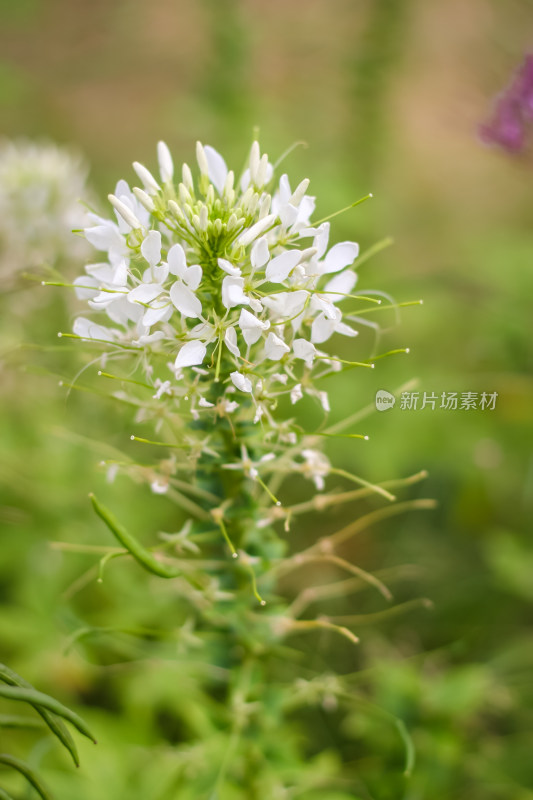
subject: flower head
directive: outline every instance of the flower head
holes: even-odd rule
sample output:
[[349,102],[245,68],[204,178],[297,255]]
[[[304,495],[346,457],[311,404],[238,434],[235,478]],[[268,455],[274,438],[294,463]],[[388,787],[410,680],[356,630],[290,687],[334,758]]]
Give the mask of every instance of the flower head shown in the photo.
[[[101,254],[76,281],[77,293],[94,312],[101,312],[93,323],[85,315],[76,321],[74,329],[80,336],[128,344],[172,354],[174,379],[184,386],[194,414],[214,414],[223,404],[245,402],[262,403],[260,416],[267,415],[281,393],[294,397],[303,378],[308,387],[314,373],[334,368],[317,347],[330,339],[334,333],[352,337],[357,333],[344,319],[338,304],[352,291],[357,279],[352,266],[358,254],[358,244],[346,241],[328,248],[329,222],[314,227],[311,220],[316,200],[307,194],[309,180],[304,180],[292,191],[286,174],[275,183],[273,167],[254,141],[242,178],[238,182],[220,154],[209,146],[196,145],[199,176],[195,183],[190,167],[182,165],[182,182],[174,182],[174,166],[167,145],[158,143],[159,177],[137,162],[133,166],[143,185],[132,190],[126,182],[120,180],[110,200],[115,214],[110,220],[92,215],[84,235]],[[286,383],[280,387],[279,374],[286,375]],[[212,386],[221,384],[214,400]]]
[[0,142],[0,281],[11,284],[21,271],[45,265],[54,267],[71,262],[80,263],[88,254],[90,249],[83,237],[72,235],[72,231],[83,228],[87,223],[87,213],[79,201],[89,196],[86,186],[87,167],[79,155],[57,145],[20,140]]

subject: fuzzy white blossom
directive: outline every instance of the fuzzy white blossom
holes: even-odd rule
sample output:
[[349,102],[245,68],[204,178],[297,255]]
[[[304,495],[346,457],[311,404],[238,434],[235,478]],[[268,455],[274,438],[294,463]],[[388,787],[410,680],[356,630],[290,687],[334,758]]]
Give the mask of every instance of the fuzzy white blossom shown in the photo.
[[37,268],[81,263],[88,256],[90,249],[84,237],[71,235],[73,230],[79,230],[87,226],[88,214],[81,201],[90,199],[86,183],[88,168],[80,156],[66,148],[49,143],[42,143],[23,140],[0,141],[0,281],[5,285],[11,285],[20,273]]

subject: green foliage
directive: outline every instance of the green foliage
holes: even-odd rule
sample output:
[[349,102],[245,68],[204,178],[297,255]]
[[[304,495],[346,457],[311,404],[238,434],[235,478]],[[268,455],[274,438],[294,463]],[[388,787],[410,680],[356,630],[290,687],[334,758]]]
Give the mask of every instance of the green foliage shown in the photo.
[[[304,706],[282,727],[276,726],[277,692],[268,694],[268,718],[258,739],[275,765],[298,784],[297,798],[376,800],[531,800],[533,724],[530,563],[531,472],[531,182],[528,156],[516,162],[478,145],[473,128],[530,44],[530,2],[479,2],[458,16],[455,4],[410,4],[364,3],[206,4],[160,4],[144,8],[126,3],[78,6],[67,1],[2,3],[0,84],[5,132],[74,139],[90,154],[102,196],[120,173],[118,165],[148,152],[159,135],[184,147],[194,134],[240,153],[244,118],[258,125],[271,151],[305,137],[311,149],[291,154],[291,166],[309,165],[324,215],[371,190],[376,197],[354,216],[338,217],[339,235],[371,246],[376,231],[393,235],[397,244],[368,265],[368,279],[402,296],[424,297],[424,307],[402,315],[401,344],[411,345],[410,361],[334,379],[335,417],[344,418],[372,401],[376,389],[390,389],[416,375],[421,389],[499,389],[500,399],[495,414],[389,413],[368,417],[360,428],[370,443],[328,438],[328,449],[346,469],[363,468],[375,481],[429,469],[425,494],[438,499],[439,509],[429,515],[394,517],[359,533],[345,554],[391,586],[397,605],[414,597],[431,597],[434,607],[355,626],[362,642],[357,649],[326,631],[294,639],[270,665],[285,688],[295,671],[350,673],[353,706],[338,721],[333,703]],[[209,738],[208,773],[222,763],[227,743],[227,666],[232,654],[222,642],[197,633],[174,597],[174,581],[157,580],[127,556],[110,563],[98,584],[98,561],[112,542],[87,501],[88,488],[118,513],[121,523],[151,549],[158,531],[179,531],[182,519],[172,502],[158,501],[120,477],[110,490],[94,461],[116,458],[132,432],[115,400],[73,390],[59,404],[55,379],[75,384],[80,353],[61,344],[62,363],[45,347],[71,316],[60,297],[31,287],[2,297],[1,476],[0,643],[3,658],[38,685],[84,713],[101,744],[79,741],[84,772],[76,773],[55,759],[54,740],[36,714],[29,730],[17,714],[2,714],[2,750],[10,748],[37,767],[59,800],[149,800],[199,799],[191,775],[206,769],[200,738]],[[289,534],[295,548],[322,536],[325,523],[348,524],[351,520],[328,509]],[[362,592],[328,601],[327,614],[376,613],[378,598]],[[277,776],[258,771],[245,798],[275,798]],[[385,712],[404,722],[417,754],[411,777],[403,777],[407,755],[395,722]],[[18,341],[41,343],[27,372],[12,367],[28,360],[4,351]],[[344,763],[355,777],[352,786],[325,787],[324,777],[336,781]],[[291,599],[308,583],[309,576],[295,571],[286,590]],[[58,541],[98,548],[98,552],[67,552],[47,544]],[[355,577],[333,573],[343,591],[353,591]],[[206,646],[216,668],[202,673]],[[227,798],[244,792],[232,777]],[[324,580],[324,568],[313,566],[316,583]],[[25,795],[10,782],[12,800]],[[225,10],[228,26],[216,34]],[[372,510],[362,497],[361,513]],[[17,309],[32,308],[23,320]]]
[[[81,717],[53,698],[37,690],[6,665],[0,664],[0,694],[0,698],[17,703],[25,703],[35,710],[49,729],[60,741],[70,754],[76,766],[79,766],[78,752],[74,741],[62,720],[68,721],[81,733],[96,743],[92,735]],[[14,756],[0,753],[0,764],[12,769],[23,775],[43,800],[51,800],[51,796],[36,772],[29,764]],[[31,718],[15,716],[1,716],[0,721],[0,728],[35,728],[35,721]],[[4,790],[0,789],[1,797],[11,797]]]

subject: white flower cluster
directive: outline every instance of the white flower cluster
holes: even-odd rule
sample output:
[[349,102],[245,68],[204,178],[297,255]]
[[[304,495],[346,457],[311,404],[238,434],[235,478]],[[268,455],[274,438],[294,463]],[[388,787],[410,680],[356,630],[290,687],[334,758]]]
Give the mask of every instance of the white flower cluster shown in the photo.
[[[138,162],[132,165],[143,186],[132,189],[122,179],[109,199],[115,211],[114,220],[92,215],[84,236],[96,249],[106,254],[105,259],[86,266],[86,275],[75,280],[77,297],[85,299],[93,313],[76,318],[73,331],[78,336],[141,350],[156,400],[179,404],[181,414],[215,419],[238,413],[277,432],[281,440],[293,445],[297,438],[286,422],[276,422],[272,413],[283,394],[295,404],[305,393],[316,397],[328,412],[328,394],[315,388],[315,377],[340,369],[340,361],[319,348],[335,333],[351,337],[358,333],[342,319],[339,303],[353,291],[357,278],[352,266],[358,254],[358,244],[346,241],[328,248],[330,222],[311,223],[316,199],[307,194],[309,181],[305,179],[293,191],[285,174],[275,183],[273,166],[255,141],[242,174],[237,181],[220,154],[211,147],[197,144],[198,177],[196,183],[187,164],[182,167],[181,181],[175,180],[173,160],[165,143],[158,143],[159,180]],[[305,471],[322,487],[327,465],[308,450],[304,456]],[[168,373],[155,375],[162,355]],[[316,461],[315,473],[309,466]]]
[[42,266],[56,266],[61,263],[82,262],[88,255],[88,246],[83,237],[71,235],[73,230],[83,228],[87,223],[87,213],[79,201],[87,198],[86,178],[88,170],[81,157],[66,148],[52,144],[21,140],[0,142],[0,279],[2,284],[11,283],[21,271]]

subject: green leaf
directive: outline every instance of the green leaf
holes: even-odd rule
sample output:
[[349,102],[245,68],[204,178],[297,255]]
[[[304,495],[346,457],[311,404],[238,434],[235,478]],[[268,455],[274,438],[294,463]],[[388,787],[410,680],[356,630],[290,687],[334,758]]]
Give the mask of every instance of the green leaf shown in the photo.
[[15,715],[0,715],[0,728],[6,728],[37,729],[41,729],[44,727],[43,722],[30,717]]
[[[52,800],[51,796],[41,781],[28,764],[10,755],[0,753],[0,763],[12,768],[22,774],[26,779],[35,789],[43,800]],[[4,796],[9,798],[9,794]]]
[[[65,724],[48,710],[39,706],[34,706],[35,710],[37,711],[51,731],[69,752],[74,762],[75,766],[79,767],[79,758],[76,745],[70,733]],[[30,689],[34,688],[31,684],[5,665],[0,663],[0,679],[9,685]]]
[[72,711],[55,699],[43,693],[36,690],[13,686],[0,686],[0,697],[10,700],[17,701],[26,702],[34,706],[40,706],[62,717],[71,723],[77,730],[95,743],[97,742],[83,720],[76,713]]

